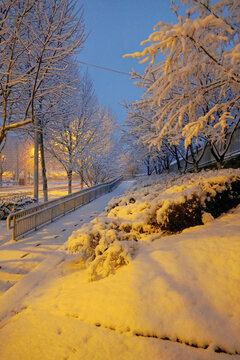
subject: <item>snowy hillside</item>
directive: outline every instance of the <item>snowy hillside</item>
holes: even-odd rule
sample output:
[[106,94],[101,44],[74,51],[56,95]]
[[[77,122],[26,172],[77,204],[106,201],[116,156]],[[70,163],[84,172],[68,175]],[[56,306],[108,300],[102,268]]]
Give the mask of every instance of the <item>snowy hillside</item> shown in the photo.
[[131,256],[140,246],[138,242],[150,242],[163,236],[178,232],[195,225],[201,225],[207,223],[239,203],[240,185],[240,171],[231,169],[218,171],[203,171],[197,174],[189,174],[182,176],[167,176],[144,179],[131,188],[125,195],[111,201],[103,214],[73,233],[68,240],[68,250],[73,253],[78,252],[82,262],[88,266],[89,275],[92,280],[104,277],[120,266],[129,263]]
[[[240,359],[240,205],[213,219],[215,215],[210,204],[211,198],[228,196],[231,201],[236,194],[240,170],[223,170],[219,172],[204,172],[176,178],[166,176],[143,180],[133,186],[125,195],[112,200],[104,213],[72,234],[63,248],[59,250],[61,261],[56,265],[56,257],[50,270],[50,260],[46,263],[47,275],[43,276],[44,262],[36,273],[37,283],[20,302],[15,299],[14,315],[2,324],[0,331],[0,358],[4,360],[70,359],[99,360],[137,359],[195,360]],[[194,197],[201,209],[201,224],[175,232],[160,229],[164,218],[173,205],[186,204],[189,210]],[[9,296],[14,293],[14,286],[9,292]]]

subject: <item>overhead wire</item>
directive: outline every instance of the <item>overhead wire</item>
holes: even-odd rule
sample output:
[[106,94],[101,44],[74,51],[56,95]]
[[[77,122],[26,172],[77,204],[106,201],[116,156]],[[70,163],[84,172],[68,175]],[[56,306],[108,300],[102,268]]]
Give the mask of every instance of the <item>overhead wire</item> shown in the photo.
[[88,63],[87,62],[79,61],[77,61],[81,64],[85,64],[84,65],[90,66],[101,69],[108,71],[117,73],[125,75],[130,76],[130,73],[125,72],[113,69],[110,68],[97,65]]

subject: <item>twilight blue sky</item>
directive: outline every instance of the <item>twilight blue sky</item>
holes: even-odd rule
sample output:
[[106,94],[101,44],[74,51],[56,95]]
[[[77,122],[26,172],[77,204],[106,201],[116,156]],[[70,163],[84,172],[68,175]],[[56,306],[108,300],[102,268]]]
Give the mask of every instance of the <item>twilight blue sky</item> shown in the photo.
[[[133,69],[142,73],[146,65],[139,65],[137,59],[127,58],[123,60],[122,55],[141,50],[140,42],[146,39],[153,29],[153,27],[158,21],[175,22],[176,19],[169,8],[170,4],[170,0],[79,0],[79,4],[82,4],[84,8],[86,28],[88,32],[90,32],[84,48],[78,56],[79,61],[85,62],[111,68],[122,71],[127,73]],[[126,116],[124,108],[120,104],[125,100],[128,102],[138,99],[141,95],[141,91],[135,87],[132,80],[128,76],[93,68],[89,66],[81,65],[83,70],[88,69],[89,74],[94,83],[95,91],[101,105],[111,108],[118,118],[118,123],[123,123]]]

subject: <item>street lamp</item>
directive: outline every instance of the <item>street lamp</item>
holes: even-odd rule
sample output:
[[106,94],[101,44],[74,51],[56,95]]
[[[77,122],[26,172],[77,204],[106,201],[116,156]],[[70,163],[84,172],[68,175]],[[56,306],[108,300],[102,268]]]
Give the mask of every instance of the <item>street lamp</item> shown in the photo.
[[35,153],[34,148],[33,146],[30,150],[30,155],[32,159],[34,156],[34,151]]

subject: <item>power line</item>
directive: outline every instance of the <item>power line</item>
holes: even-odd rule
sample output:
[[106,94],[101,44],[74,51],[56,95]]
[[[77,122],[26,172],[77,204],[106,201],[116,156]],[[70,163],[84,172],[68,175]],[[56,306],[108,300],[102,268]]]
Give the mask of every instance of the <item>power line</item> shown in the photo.
[[78,61],[79,63],[90,66],[101,69],[112,72],[114,72],[129,76],[130,76],[130,73],[128,73],[117,70],[106,67],[101,66],[93,64],[87,63],[82,61]]

